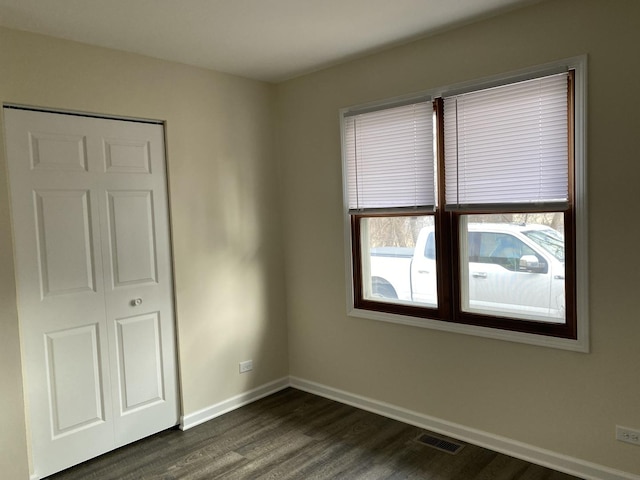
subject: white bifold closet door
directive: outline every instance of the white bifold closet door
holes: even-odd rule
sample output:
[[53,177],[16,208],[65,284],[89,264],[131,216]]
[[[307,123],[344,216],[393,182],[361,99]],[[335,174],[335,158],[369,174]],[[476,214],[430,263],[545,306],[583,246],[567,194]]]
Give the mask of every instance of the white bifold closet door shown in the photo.
[[34,476],[41,478],[174,425],[178,423],[175,335],[163,126],[159,124],[4,108],[15,252],[17,288],[28,417]]

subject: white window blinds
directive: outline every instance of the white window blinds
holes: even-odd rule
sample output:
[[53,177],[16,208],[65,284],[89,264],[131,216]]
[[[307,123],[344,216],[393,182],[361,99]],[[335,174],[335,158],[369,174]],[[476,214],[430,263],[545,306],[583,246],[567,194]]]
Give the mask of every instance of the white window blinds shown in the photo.
[[344,120],[345,130],[344,141],[347,173],[348,207],[350,212],[364,212],[374,210],[391,210],[401,208],[432,209],[435,204],[434,160],[433,143],[433,107],[430,101],[352,115],[347,114]]
[[568,202],[568,131],[567,74],[565,73],[444,98],[445,170],[446,210],[464,210],[479,206],[488,209],[516,205],[520,208],[544,205],[566,206]]

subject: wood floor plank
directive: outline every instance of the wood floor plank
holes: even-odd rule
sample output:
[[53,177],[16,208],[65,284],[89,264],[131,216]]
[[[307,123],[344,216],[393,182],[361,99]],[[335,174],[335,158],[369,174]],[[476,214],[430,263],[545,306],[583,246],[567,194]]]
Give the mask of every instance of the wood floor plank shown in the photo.
[[288,388],[184,432],[177,429],[168,430],[49,477],[50,480],[247,480],[323,480],[327,479],[362,480],[580,480],[571,476],[468,444],[456,455],[442,452],[418,442],[417,438],[424,430],[311,394]]

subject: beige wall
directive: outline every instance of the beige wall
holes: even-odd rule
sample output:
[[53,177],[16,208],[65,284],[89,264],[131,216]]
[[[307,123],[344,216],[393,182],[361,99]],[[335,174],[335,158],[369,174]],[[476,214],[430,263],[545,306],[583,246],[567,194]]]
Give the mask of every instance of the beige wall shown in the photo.
[[[117,115],[166,120],[176,287],[177,317],[183,410],[186,415],[287,375],[288,361],[284,300],[280,221],[274,151],[274,87],[263,83],[143,57],[0,28],[0,104],[6,102]],[[15,479],[27,478],[27,455],[22,401],[18,329],[4,147],[0,140],[0,409],[0,477]],[[254,372],[239,376],[238,361],[254,359]]]
[[[640,284],[640,257],[637,253],[640,228],[635,212],[640,199],[637,186],[640,175],[640,88],[640,1],[558,0],[544,2],[278,85],[283,180],[290,361],[292,375],[549,450],[640,475],[640,448],[614,441],[615,424],[640,428],[640,323],[638,299]],[[339,108],[502,73],[581,54],[588,54],[588,137],[591,351],[590,355],[347,317],[344,257],[340,145],[338,114]]]

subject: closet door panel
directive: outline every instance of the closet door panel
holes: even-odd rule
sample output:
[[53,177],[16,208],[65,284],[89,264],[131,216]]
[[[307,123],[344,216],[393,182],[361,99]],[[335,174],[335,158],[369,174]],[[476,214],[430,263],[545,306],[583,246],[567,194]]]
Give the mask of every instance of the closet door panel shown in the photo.
[[41,478],[178,423],[175,338],[163,129],[162,125],[7,108],[4,112],[15,247],[17,287],[34,476]]

